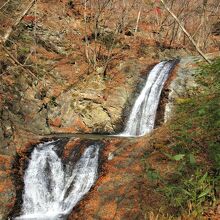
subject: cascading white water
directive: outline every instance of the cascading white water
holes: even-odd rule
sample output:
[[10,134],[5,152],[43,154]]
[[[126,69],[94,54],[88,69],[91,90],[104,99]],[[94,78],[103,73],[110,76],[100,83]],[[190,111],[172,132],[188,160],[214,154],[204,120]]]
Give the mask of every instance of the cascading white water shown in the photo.
[[76,163],[74,167],[68,164],[64,167],[61,160],[58,156],[55,150],[56,142],[45,142],[47,143],[40,144],[33,150],[29,164],[24,177],[24,190],[23,199],[22,216],[15,218],[20,219],[36,220],[40,219],[49,220],[63,219],[90,189],[97,178],[98,174],[98,167],[99,145],[91,145],[86,149],[81,157]]
[[176,60],[172,61],[165,61],[161,62],[154,67],[150,72],[147,79],[145,86],[136,100],[134,104],[125,128],[123,132],[118,135],[122,136],[141,136],[147,134],[153,130],[158,106],[160,99],[161,92],[165,82],[168,78],[169,74],[175,65],[176,64]]
[[[33,150],[29,164],[24,176],[24,191],[23,198],[22,215],[15,219],[41,220],[52,220],[65,219],[72,209],[90,189],[98,177],[98,161],[100,145],[92,145],[86,148],[80,159],[76,162],[75,166],[68,164],[63,165],[63,164],[56,152],[56,141],[40,144]],[[163,86],[168,77],[168,75],[176,64],[176,61],[165,61],[156,65],[149,74],[145,85],[134,105],[124,131],[119,136],[140,136],[150,132],[154,126],[158,104]],[[109,159],[112,159],[113,154],[110,154]]]

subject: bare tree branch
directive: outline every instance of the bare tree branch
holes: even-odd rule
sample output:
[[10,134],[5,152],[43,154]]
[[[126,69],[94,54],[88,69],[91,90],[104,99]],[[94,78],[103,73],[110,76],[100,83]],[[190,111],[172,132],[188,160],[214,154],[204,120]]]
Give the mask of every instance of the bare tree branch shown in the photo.
[[32,0],[25,10],[24,10],[20,16],[11,27],[7,30],[5,34],[2,38],[3,43],[5,43],[10,36],[14,28],[20,23],[23,18],[29,11],[36,2],[38,0]]
[[182,30],[189,39],[194,46],[198,52],[205,60],[207,62],[210,64],[211,62],[201,50],[197,45],[196,43],[190,34],[185,28],[177,17],[170,9],[167,5],[164,0],[160,0],[164,6],[165,8],[171,15],[176,21],[179,25]]
[[135,32],[137,32],[140,18],[141,13],[142,9],[142,4],[141,4],[138,14],[136,23]]
[[28,69],[26,69],[13,55],[9,52],[11,51],[9,51],[1,44],[0,43],[0,47],[3,51],[4,49],[4,51],[13,62],[15,64],[19,66],[26,72],[31,75],[35,78],[38,79],[38,78],[33,72]]
[[7,5],[10,1],[11,0],[7,0],[0,8],[0,10],[6,6],[4,5]]

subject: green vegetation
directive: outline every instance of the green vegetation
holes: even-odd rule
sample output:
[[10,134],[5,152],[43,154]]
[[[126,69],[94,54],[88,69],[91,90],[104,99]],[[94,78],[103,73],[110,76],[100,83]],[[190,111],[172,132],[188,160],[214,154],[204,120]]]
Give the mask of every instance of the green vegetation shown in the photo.
[[116,38],[116,34],[112,32],[109,33],[100,35],[99,40],[99,41],[103,43],[108,50],[109,50],[113,47],[115,47],[115,43],[116,44],[118,40]]
[[157,191],[161,193],[165,198],[167,202],[169,211],[175,209],[175,213],[170,213],[177,215],[190,215],[190,217],[200,217],[207,209],[216,205],[219,196],[220,188],[220,59],[216,59],[212,65],[201,65],[196,76],[198,85],[193,96],[181,97],[181,102],[177,101],[176,106],[176,113],[173,119],[168,126],[170,131],[168,142],[164,148],[158,150],[167,162],[169,166],[174,167],[173,171],[168,171],[165,175],[158,170],[154,169],[148,164],[146,167],[147,177],[152,181],[157,181]]

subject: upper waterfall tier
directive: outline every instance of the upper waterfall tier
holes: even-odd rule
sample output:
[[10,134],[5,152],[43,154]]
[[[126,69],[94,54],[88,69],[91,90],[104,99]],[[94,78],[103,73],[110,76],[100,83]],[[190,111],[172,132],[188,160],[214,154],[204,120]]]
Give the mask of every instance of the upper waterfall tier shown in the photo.
[[137,99],[134,104],[127,122],[124,131],[119,136],[141,136],[151,132],[154,127],[155,120],[158,106],[160,99],[161,92],[165,83],[168,78],[169,74],[173,69],[177,61],[173,60],[174,61],[165,61],[161,62],[154,67],[150,72],[147,79],[146,83]]

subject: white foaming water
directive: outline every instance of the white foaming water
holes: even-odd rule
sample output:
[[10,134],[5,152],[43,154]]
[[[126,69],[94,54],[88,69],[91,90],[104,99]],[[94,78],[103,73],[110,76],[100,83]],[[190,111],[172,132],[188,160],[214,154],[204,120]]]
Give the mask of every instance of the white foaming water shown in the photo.
[[43,144],[39,144],[32,152],[30,161],[24,177],[24,190],[23,199],[22,216],[15,218],[20,219],[36,220],[40,219],[49,220],[64,219],[66,216],[90,189],[96,180],[98,175],[98,167],[99,145],[92,145],[87,148],[82,155],[73,168],[69,164],[64,168],[61,160],[58,156],[55,150],[56,142],[48,142]]
[[145,86],[136,100],[134,104],[125,128],[123,132],[118,135],[120,136],[142,136],[153,131],[158,106],[160,99],[161,92],[165,82],[168,78],[169,74],[175,65],[176,64],[176,60],[172,61],[165,61],[161,62],[154,67],[150,72],[147,79]]

